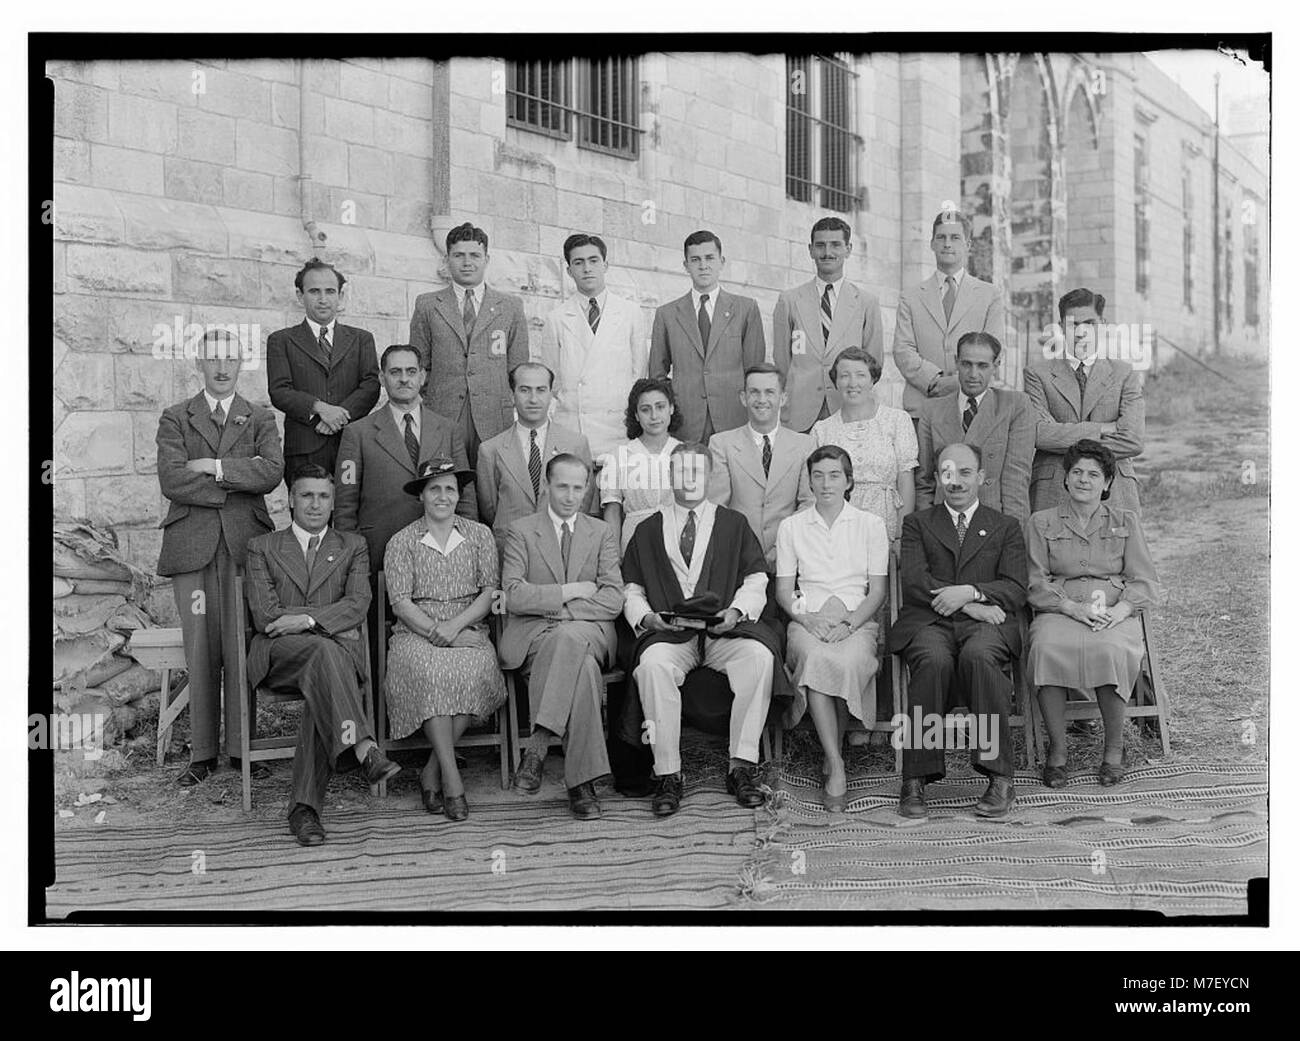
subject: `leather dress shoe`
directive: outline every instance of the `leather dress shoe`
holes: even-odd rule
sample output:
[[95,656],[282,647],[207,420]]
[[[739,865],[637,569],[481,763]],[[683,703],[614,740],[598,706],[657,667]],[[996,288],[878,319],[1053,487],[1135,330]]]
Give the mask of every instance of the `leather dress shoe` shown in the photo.
[[616,776],[613,781],[613,786],[618,793],[628,798],[646,798],[651,796],[655,789],[654,779],[648,776],[620,778]]
[[570,810],[575,818],[582,820],[586,820],[599,818],[602,813],[592,782],[586,782],[567,790]]
[[182,787],[191,787],[201,782],[217,770],[217,758],[212,758],[198,761],[192,761],[184,771],[177,777],[177,784]]
[[898,813],[904,817],[917,819],[924,818],[928,815],[924,792],[925,782],[916,778],[911,779],[904,779],[901,786]]
[[986,818],[997,818],[1005,816],[1014,804],[1015,794],[1013,783],[1009,778],[995,776],[990,778],[987,790],[975,806],[975,815]]
[[[265,762],[259,760],[251,762],[250,767],[250,779],[258,780],[267,778],[271,776],[271,771]],[[242,766],[242,758],[237,756],[230,756],[229,761],[231,769],[240,773]]]
[[440,814],[445,810],[442,791],[426,788],[421,780],[420,787],[422,805],[425,811],[431,814]]
[[524,794],[535,794],[540,790],[543,767],[543,762],[538,755],[530,750],[525,750],[516,771],[514,783],[515,790]]
[[656,817],[665,817],[678,812],[683,792],[683,778],[681,772],[655,777],[656,785],[651,801],[652,810]]
[[1065,788],[1069,782],[1069,771],[1067,766],[1044,765],[1042,773],[1042,780],[1045,786],[1052,788]]
[[1103,761],[1098,768],[1098,783],[1102,786],[1113,786],[1121,782],[1125,778],[1126,769],[1124,763],[1116,764],[1107,763]]
[[299,803],[295,805],[289,816],[289,829],[300,845],[307,846],[316,846],[322,844],[325,840],[325,832],[322,826],[318,815],[314,809],[304,804]]
[[764,795],[755,778],[756,768],[746,766],[731,768],[727,776],[726,786],[729,793],[735,796],[739,806],[746,808],[754,808],[760,806],[764,803]]
[[368,784],[374,785],[391,779],[400,773],[401,767],[396,763],[388,759],[379,749],[377,745],[372,746],[361,765],[363,775]]
[[466,797],[463,793],[457,796],[444,795],[443,802],[443,811],[448,820],[455,822],[466,820],[469,814],[469,809]]

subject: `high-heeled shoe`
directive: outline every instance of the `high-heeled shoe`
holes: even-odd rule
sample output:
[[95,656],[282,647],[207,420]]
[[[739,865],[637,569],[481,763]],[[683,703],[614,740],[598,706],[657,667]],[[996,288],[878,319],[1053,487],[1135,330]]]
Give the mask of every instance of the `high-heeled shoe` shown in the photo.
[[448,819],[454,822],[463,821],[469,816],[469,810],[467,800],[463,793],[457,796],[444,795],[443,812]]
[[439,790],[427,789],[421,779],[420,784],[421,799],[424,810],[431,814],[438,814],[443,812],[444,806],[443,793]]

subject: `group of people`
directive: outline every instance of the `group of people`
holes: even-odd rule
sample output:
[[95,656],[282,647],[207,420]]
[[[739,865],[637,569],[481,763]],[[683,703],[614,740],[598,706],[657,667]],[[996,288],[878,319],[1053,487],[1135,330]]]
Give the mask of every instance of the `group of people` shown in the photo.
[[[202,342],[203,392],[165,411],[158,429],[158,478],[169,504],[158,571],[173,578],[191,684],[191,758],[179,783],[196,784],[217,768],[223,687],[228,755],[237,757],[238,683],[223,671],[243,635],[234,577],[242,570],[255,633],[248,654],[248,688],[293,689],[305,698],[288,813],[291,833],[306,846],[324,841],[320,810],[330,771],[357,764],[372,784],[399,772],[379,743],[423,732],[432,749],[419,777],[423,809],[459,821],[470,812],[454,748],[468,726],[495,713],[507,697],[503,669],[526,682],[529,724],[513,783],[526,796],[540,791],[550,748],[561,743],[570,811],[581,820],[602,814],[594,782],[612,773],[620,792],[648,795],[655,815],[676,813],[683,797],[680,728],[700,679],[729,696],[727,789],[742,807],[763,803],[759,748],[764,726],[811,717],[823,750],[823,803],[834,811],[846,801],[845,736],[876,722],[875,679],[882,652],[900,655],[909,667],[909,701],[930,714],[965,705],[998,732],[997,754],[978,753],[973,764],[990,779],[976,813],[1002,817],[1013,803],[1009,673],[1032,605],[1026,666],[1039,695],[1051,743],[1043,782],[1067,784],[1065,701],[1093,696],[1107,728],[1100,783],[1122,779],[1123,716],[1142,661],[1139,610],[1155,602],[1157,583],[1142,535],[1131,459],[1143,449],[1141,382],[1128,365],[1068,343],[1065,355],[1025,369],[1025,393],[992,387],[1002,356],[1001,292],[965,271],[971,223],[946,205],[932,226],[936,272],[901,296],[892,352],[907,385],[901,410],[877,399],[884,339],[877,300],[843,276],[852,233],[840,218],[819,219],[810,232],[815,279],[779,296],[769,351],[756,301],[719,288],[726,262],[718,236],[700,230],[683,243],[689,292],[658,308],[648,337],[637,305],[607,290],[608,248],[597,235],[571,234],[562,248],[575,293],[548,315],[534,343],[519,299],[487,287],[488,235],[466,223],[446,236],[449,287],[417,297],[408,343],[376,351],[372,335],[339,322],[346,276],[314,258],[294,278],[305,321],[267,339],[269,399],[284,415],[283,453],[273,414],[236,394],[241,346],[216,328]],[[900,814],[925,815],[925,784],[944,774],[943,748],[904,746]],[[384,639],[388,735],[372,733],[363,690]],[[1079,288],[1061,297],[1060,317],[1084,332],[1103,320],[1104,299]],[[292,523],[274,532],[263,499],[284,478]],[[892,558],[902,592],[886,646],[880,640]],[[602,671],[620,664],[628,683],[610,690],[605,731]],[[379,570],[383,569],[392,634],[376,625]]]

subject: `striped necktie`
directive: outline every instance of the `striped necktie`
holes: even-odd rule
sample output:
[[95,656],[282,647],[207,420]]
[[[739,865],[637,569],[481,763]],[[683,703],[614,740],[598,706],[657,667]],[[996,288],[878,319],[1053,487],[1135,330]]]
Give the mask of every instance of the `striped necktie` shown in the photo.
[[306,561],[308,574],[311,574],[317,554],[321,539],[320,535],[311,535],[309,538],[306,551]]
[[405,445],[411,458],[413,467],[418,471],[419,465],[420,443],[414,431],[413,416],[408,412],[403,417],[405,429],[404,434]]
[[542,470],[540,455],[537,439],[537,432],[534,428],[530,433],[530,448],[528,466],[535,499],[540,495],[540,482]]
[[957,291],[954,276],[948,275],[946,278],[946,290],[943,297],[943,307],[946,321],[950,321],[955,301]]
[[328,327],[322,325],[318,343],[327,360],[331,358],[332,350],[331,344],[328,335]]
[[823,335],[823,346],[828,345],[833,317],[832,284],[827,283],[822,295],[820,308],[821,312],[821,324]]
[[963,432],[967,432],[972,424],[976,415],[978,410],[978,406],[975,398],[967,396],[967,406],[962,417]]
[[587,319],[593,335],[597,332],[601,314],[596,298],[590,298]]
[[964,511],[957,514],[956,525],[956,534],[958,546],[961,547],[967,532],[967,525]]
[[702,347],[708,348],[711,324],[707,309],[707,305],[709,298],[709,294],[701,294],[700,305],[698,315],[698,326],[701,338]]

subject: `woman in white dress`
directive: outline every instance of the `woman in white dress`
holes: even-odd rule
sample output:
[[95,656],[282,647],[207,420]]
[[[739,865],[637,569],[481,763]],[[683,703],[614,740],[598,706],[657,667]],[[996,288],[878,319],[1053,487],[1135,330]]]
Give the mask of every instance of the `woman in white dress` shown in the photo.
[[603,518],[621,533],[620,550],[625,551],[637,524],[663,506],[674,502],[668,463],[671,452],[681,442],[671,434],[681,426],[682,418],[677,409],[671,382],[663,378],[641,378],[634,383],[629,395],[625,419],[628,441],[617,446],[610,460],[599,470],[598,481]]
[[818,446],[833,444],[845,449],[853,462],[854,484],[851,502],[855,507],[878,515],[884,520],[891,542],[897,547],[903,517],[915,509],[915,491],[913,472],[918,464],[918,448],[914,425],[906,412],[881,404],[875,396],[874,388],[881,375],[880,363],[864,349],[853,346],[841,352],[832,366],[831,377],[841,396],[841,409],[813,425],[811,432]]
[[875,721],[875,676],[879,666],[876,650],[878,626],[872,619],[884,600],[888,563],[888,540],[883,519],[853,506],[849,500],[854,484],[853,464],[845,449],[831,444],[812,451],[807,462],[814,503],[783,520],[777,531],[776,599],[791,618],[787,631],[786,665],[796,696],[786,725],[795,726],[806,709],[811,714],[823,749],[824,805],[833,812],[844,809],[847,784],[842,748],[849,715],[866,726]]

